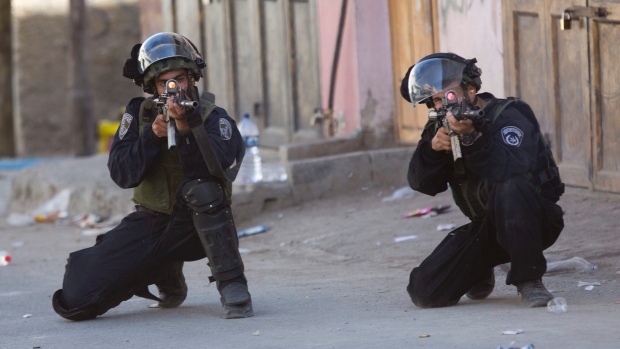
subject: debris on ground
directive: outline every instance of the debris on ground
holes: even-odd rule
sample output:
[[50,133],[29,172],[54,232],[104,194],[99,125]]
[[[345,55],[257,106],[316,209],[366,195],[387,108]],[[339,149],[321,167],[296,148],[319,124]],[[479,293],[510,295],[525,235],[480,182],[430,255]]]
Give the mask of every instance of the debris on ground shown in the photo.
[[578,257],[572,257],[572,258],[564,260],[552,262],[547,262],[547,272],[559,270],[576,270],[597,271],[597,264],[588,261],[582,258]]
[[64,189],[59,192],[52,198],[29,213],[11,213],[7,218],[7,223],[11,226],[18,227],[27,226],[36,223],[52,223],[59,219],[66,218],[68,215],[68,210],[71,193],[71,189]]
[[440,224],[437,226],[437,230],[439,231],[452,230],[456,228],[456,225],[454,224]]
[[81,229],[87,228],[91,228],[102,221],[102,218],[96,215],[91,213],[92,214],[81,215],[77,217],[74,219],[74,223],[78,225]]
[[259,225],[243,230],[237,232],[237,236],[240,238],[243,237],[257,234],[266,232],[269,229],[265,226],[263,225]]
[[497,347],[497,349],[535,349],[534,345],[532,344],[528,344],[524,346],[520,347],[513,347],[514,343],[515,342],[511,343],[509,347],[501,346]]
[[410,198],[414,197],[416,192],[409,187],[405,186],[394,191],[391,196],[383,198],[381,202],[387,202],[404,199],[406,198]]
[[578,283],[578,287],[589,286],[601,286],[601,283],[599,282],[587,282],[579,281]]
[[394,240],[395,243],[397,243],[409,240],[415,239],[418,237],[415,235],[412,235],[408,236],[396,237]]
[[56,221],[59,218],[66,218],[68,215],[68,210],[71,193],[71,189],[63,189],[57,193],[49,200],[34,210],[33,213],[36,222],[45,222],[47,223]]
[[0,266],[5,266],[9,265],[12,260],[11,256],[7,251],[1,250],[0,250]]
[[403,218],[416,217],[430,218],[448,211],[451,205],[439,205],[432,207],[426,207],[417,209],[404,215]]
[[556,297],[549,301],[547,305],[547,309],[549,312],[558,314],[565,313],[567,310],[567,302],[565,298],[561,297]]
[[523,333],[523,330],[521,329],[516,329],[514,330],[508,330],[502,331],[502,334],[507,335],[515,335]]

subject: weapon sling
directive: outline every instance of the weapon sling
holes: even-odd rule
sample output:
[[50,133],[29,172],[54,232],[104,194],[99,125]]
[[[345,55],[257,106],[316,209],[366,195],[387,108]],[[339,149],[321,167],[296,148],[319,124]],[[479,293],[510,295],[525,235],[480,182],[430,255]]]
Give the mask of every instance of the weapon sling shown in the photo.
[[214,103],[215,98],[214,94],[204,91],[200,98],[200,104],[204,109],[202,115],[202,119],[203,123],[191,129],[194,136],[198,144],[199,148],[208,168],[209,172],[220,179],[224,182],[233,182],[237,175],[242,161],[245,154],[245,146],[241,147],[241,151],[236,156],[234,165],[224,171],[221,166],[211,145],[204,123],[213,110],[216,106]]

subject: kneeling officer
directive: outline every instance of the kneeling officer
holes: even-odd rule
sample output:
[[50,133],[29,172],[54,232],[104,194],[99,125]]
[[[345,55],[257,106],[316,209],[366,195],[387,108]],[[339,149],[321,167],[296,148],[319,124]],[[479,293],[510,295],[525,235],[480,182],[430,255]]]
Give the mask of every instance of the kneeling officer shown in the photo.
[[[97,238],[95,246],[71,253],[67,264],[62,288],[53,295],[53,309],[62,317],[72,320],[93,319],[135,295],[156,300],[160,308],[173,308],[182,304],[188,292],[182,270],[183,262],[208,258],[212,276],[210,281],[216,281],[225,318],[240,318],[253,316],[252,302],[244,272],[244,266],[238,248],[238,240],[230,206],[231,186],[245,151],[243,141],[234,121],[224,109],[215,106],[213,95],[205,91],[200,97],[194,83],[200,79],[205,63],[197,49],[187,38],[175,33],[157,33],[134,47],[124,67],[124,76],[130,78],[152,96],[135,98],[129,102],[111,148],[108,165],[112,179],[122,188],[134,188],[133,200],[137,210],[125,217],[117,227]],[[186,93],[188,99],[199,103],[183,103],[183,94],[170,95],[167,88],[172,86]],[[147,287],[151,284],[158,285],[159,297],[150,294]],[[177,124],[169,130],[170,123]]]

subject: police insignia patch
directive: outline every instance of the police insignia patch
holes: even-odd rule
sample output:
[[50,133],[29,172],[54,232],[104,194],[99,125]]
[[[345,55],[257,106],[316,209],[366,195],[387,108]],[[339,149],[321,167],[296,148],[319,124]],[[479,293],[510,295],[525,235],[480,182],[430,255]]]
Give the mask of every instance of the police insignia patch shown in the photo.
[[127,132],[131,124],[133,117],[133,116],[127,113],[125,113],[122,117],[122,119],[119,131],[119,138],[123,140],[123,138]]
[[221,118],[220,117],[219,122],[221,137],[223,140],[227,140],[231,139],[232,135],[232,129],[231,125],[228,120],[225,119],[225,118]]
[[523,138],[523,133],[519,128],[512,126],[507,126],[509,127],[504,127],[501,131],[502,137],[504,141],[507,145],[518,147],[519,147]]

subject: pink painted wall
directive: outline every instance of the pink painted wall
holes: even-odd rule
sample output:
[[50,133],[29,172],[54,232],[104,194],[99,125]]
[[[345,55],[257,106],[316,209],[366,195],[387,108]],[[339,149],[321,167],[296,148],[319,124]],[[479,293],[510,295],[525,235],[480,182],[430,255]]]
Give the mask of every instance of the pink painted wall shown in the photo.
[[501,98],[505,97],[504,85],[502,18],[502,12],[501,1],[495,1],[476,0],[456,2],[451,0],[439,0],[439,22],[440,48],[442,52],[450,51],[469,59],[475,57],[478,61],[477,66],[483,70],[481,92],[492,92],[496,97]]
[[395,138],[394,122],[395,106],[394,84],[399,82],[393,82],[392,66],[391,33],[389,23],[389,10],[387,0],[355,0],[357,31],[357,47],[359,86],[359,95],[362,129],[364,133],[364,145],[369,148],[378,148],[393,145]]
[[[355,35],[355,7],[352,0],[348,1],[345,22],[335,84],[334,102],[333,111],[338,123],[335,136],[342,136],[349,135],[360,126],[359,117],[360,113],[357,70],[358,71],[357,53]],[[342,0],[318,0],[319,41],[321,70],[321,88],[323,108],[328,109],[330,80],[337,37]]]
[[[334,115],[339,122],[336,137],[361,135],[365,146],[371,148],[381,147],[393,143],[394,137],[393,119],[395,106],[393,90],[389,18],[389,14],[387,0],[349,0],[343,35],[335,87],[334,104]],[[328,104],[330,79],[342,0],[317,0],[318,4],[319,34],[320,38],[321,86],[324,109]]]

